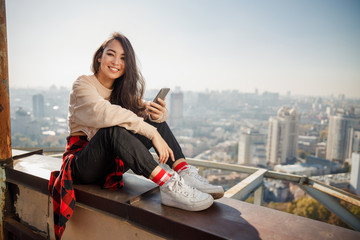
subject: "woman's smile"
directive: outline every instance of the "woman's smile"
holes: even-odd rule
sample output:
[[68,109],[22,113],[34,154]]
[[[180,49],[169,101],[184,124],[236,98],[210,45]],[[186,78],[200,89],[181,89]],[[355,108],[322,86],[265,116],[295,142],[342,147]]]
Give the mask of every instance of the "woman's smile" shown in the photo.
[[112,40],[104,50],[101,56],[98,60],[100,63],[99,73],[98,71],[97,77],[101,84],[110,89],[116,79],[122,76],[125,72],[125,55],[124,50],[120,42],[116,40]]
[[109,67],[110,70],[115,73],[119,72],[120,69],[113,67]]

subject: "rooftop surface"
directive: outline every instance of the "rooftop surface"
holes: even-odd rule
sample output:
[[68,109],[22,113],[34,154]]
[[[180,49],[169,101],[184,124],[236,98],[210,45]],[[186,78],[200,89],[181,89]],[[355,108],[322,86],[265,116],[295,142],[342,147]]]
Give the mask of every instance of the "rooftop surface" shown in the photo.
[[[224,197],[216,201],[209,209],[198,212],[190,212],[165,206],[161,204],[159,189],[154,183],[142,177],[125,172],[124,179],[125,186],[122,190],[112,191],[103,189],[97,185],[74,185],[77,202],[112,214],[128,220],[162,236],[174,238],[219,239],[342,239],[360,239],[360,232],[355,231],[271,209]],[[25,185],[48,195],[47,187],[51,171],[60,169],[62,160],[38,154],[26,156],[26,151],[13,150],[14,166],[6,169],[6,178],[8,182]]]

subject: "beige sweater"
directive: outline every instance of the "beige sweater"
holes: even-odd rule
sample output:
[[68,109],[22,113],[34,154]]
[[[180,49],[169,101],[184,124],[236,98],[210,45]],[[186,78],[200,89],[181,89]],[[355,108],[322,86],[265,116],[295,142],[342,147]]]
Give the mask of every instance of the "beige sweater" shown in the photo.
[[[68,118],[68,122],[70,134],[81,131],[87,135],[88,141],[92,138],[100,128],[110,127],[118,125],[134,133],[137,133],[143,135],[149,139],[152,139],[156,131],[156,128],[145,122],[143,118],[139,117],[133,112],[118,105],[111,104],[109,101],[112,90],[105,87],[98,81],[95,75],[86,76],[84,75],[78,78],[73,84],[72,90],[70,94],[70,98]],[[167,117],[167,111],[160,119],[151,121],[160,122],[165,121]]]

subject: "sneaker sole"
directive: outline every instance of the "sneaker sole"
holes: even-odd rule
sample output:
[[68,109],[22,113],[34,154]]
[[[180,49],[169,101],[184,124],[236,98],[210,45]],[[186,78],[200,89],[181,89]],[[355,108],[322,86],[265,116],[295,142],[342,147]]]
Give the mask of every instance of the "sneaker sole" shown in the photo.
[[208,193],[215,199],[219,199],[223,197],[224,196],[224,192],[220,193]]
[[223,191],[219,192],[214,192],[203,190],[197,189],[205,193],[207,193],[211,195],[214,199],[219,199],[223,197],[224,196],[224,192]]
[[163,205],[167,206],[181,209],[189,211],[201,211],[206,209],[210,207],[213,203],[213,199],[211,196],[200,203],[204,203],[200,205],[195,205],[191,206],[179,203],[173,203],[175,202],[167,203],[165,202],[167,201],[162,202]]

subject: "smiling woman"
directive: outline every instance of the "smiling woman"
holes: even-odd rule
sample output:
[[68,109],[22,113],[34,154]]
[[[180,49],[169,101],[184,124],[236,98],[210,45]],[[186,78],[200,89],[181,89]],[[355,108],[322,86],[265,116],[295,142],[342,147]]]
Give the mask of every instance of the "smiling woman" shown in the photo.
[[125,70],[125,56],[123,48],[119,41],[111,41],[105,49],[101,55],[97,60],[100,64],[101,71],[97,71],[97,77],[101,84],[108,88],[112,87],[115,80],[124,74]]
[[[137,67],[135,53],[129,40],[121,34],[115,33],[112,37],[103,43],[97,50],[94,55],[92,63],[92,70],[97,78],[103,85],[109,89],[114,89],[111,93],[110,100],[111,103],[117,104],[130,110],[142,117],[146,118],[145,107],[144,103],[141,100],[143,96],[144,92],[145,83],[140,72]],[[122,81],[114,81],[121,77]]]
[[[75,199],[72,183],[79,183],[83,184],[98,183],[109,189],[117,189],[123,187],[122,177],[124,172],[130,169],[135,173],[150,179],[160,186],[161,200],[164,205],[191,211],[200,211],[209,208],[213,203],[214,199],[221,198],[224,194],[223,187],[212,185],[198,175],[197,169],[187,164],[185,157],[179,144],[166,122],[167,116],[166,104],[161,98],[149,103],[143,102],[144,81],[137,67],[135,53],[129,40],[123,34],[115,33],[102,44],[94,54],[92,69],[95,74],[88,76],[81,76],[74,82],[70,96],[68,120],[70,135],[67,140],[66,151],[63,156],[63,164],[61,170],[52,173],[49,183],[49,191],[54,200],[54,216],[61,216],[54,218],[57,239],[61,238],[66,222],[72,215]],[[148,149],[154,148],[159,157],[159,163],[154,160]],[[171,174],[161,168],[159,164],[166,164],[175,171]]]

